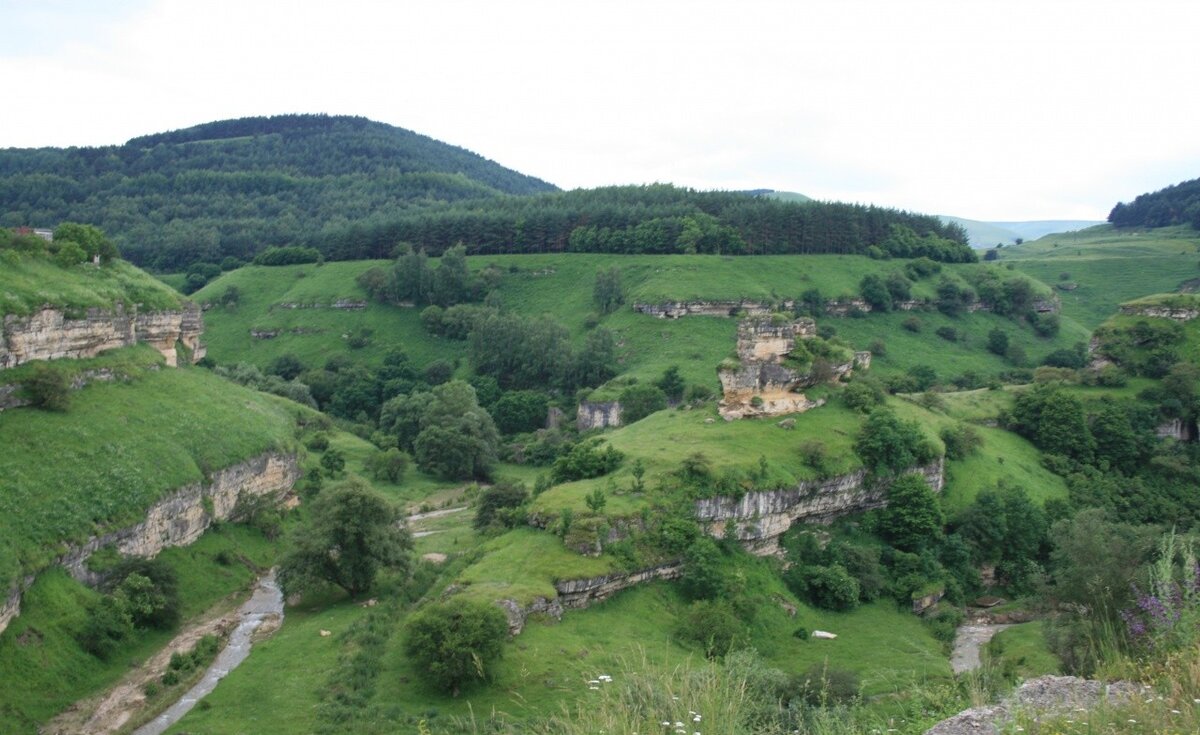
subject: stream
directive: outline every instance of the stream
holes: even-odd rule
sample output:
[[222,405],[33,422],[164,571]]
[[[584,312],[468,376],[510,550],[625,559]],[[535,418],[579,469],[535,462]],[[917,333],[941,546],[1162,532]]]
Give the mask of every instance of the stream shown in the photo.
[[989,642],[995,634],[1012,626],[1008,624],[968,624],[960,626],[957,630],[951,661],[952,671],[956,674],[973,670],[981,667],[980,649]]
[[248,657],[253,645],[253,635],[266,618],[273,616],[283,617],[283,598],[273,570],[260,579],[252,597],[238,609],[239,622],[225,646],[205,673],[202,679],[166,710],[153,720],[135,731],[133,735],[159,735],[179,720],[203,698],[214,690],[219,681]]

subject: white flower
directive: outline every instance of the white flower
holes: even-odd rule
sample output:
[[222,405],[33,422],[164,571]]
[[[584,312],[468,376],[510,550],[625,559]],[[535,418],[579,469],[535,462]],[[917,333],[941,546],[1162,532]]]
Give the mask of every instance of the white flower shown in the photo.
[[693,718],[693,722],[697,722],[696,723],[700,722],[702,718],[699,714],[696,714]]

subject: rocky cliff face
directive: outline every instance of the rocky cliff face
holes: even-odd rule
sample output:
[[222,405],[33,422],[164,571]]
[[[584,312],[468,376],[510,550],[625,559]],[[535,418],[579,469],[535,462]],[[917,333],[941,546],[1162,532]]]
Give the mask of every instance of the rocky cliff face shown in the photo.
[[[143,521],[135,525],[93,537],[84,543],[70,547],[56,562],[84,584],[95,584],[100,577],[86,567],[88,558],[100,548],[113,547],[123,555],[153,557],[167,547],[188,545],[197,540],[214,522],[232,519],[240,497],[274,496],[282,500],[301,475],[296,455],[271,452],[216,472],[209,482],[184,486],[149,508]],[[21,593],[34,579],[30,577],[9,592],[6,604],[0,610],[0,632],[19,611]]]
[[[647,303],[635,303],[633,307],[635,311],[659,318],[668,318],[673,319],[685,316],[702,316],[731,317],[740,315],[751,316],[762,316],[769,315],[775,307],[764,302],[741,299],[743,300],[687,301],[676,301],[653,304]],[[777,307],[784,310],[791,310],[795,302],[785,301]]]
[[[748,493],[739,499],[720,497],[696,501],[696,517],[713,536],[737,539],[750,550],[763,555],[777,551],[779,537],[796,521],[827,523],[839,516],[885,506],[889,482],[869,480],[865,469],[853,473],[823,480],[803,481],[794,488],[784,490]],[[944,462],[940,459],[934,463],[916,469],[935,492],[940,492],[944,484]]]
[[1130,304],[1120,306],[1120,312],[1125,315],[1153,317],[1170,319],[1175,321],[1186,322],[1200,317],[1200,309],[1181,307],[1176,307]]
[[106,350],[143,343],[151,345],[163,355],[169,365],[176,366],[176,342],[182,342],[192,353],[193,360],[197,361],[204,356],[204,346],[199,342],[203,329],[201,312],[198,306],[189,303],[181,311],[139,312],[135,306],[127,310],[119,305],[112,310],[89,309],[83,318],[71,318],[62,310],[47,307],[29,316],[6,315],[0,325],[0,369],[13,367],[34,360],[93,357]]
[[609,427],[617,427],[621,425],[622,407],[619,401],[603,402],[585,402],[580,403],[577,409],[577,428],[581,431]]
[[[754,318],[745,320],[739,324],[736,348],[738,359],[737,365],[724,365],[717,371],[724,395],[718,407],[721,415],[727,420],[750,417],[779,415],[806,411],[824,403],[808,399],[800,390],[815,385],[818,380],[811,371],[801,371],[786,364],[784,358],[796,348],[798,341],[816,337],[816,326],[813,320],[806,318],[783,322],[772,319]],[[869,352],[851,362],[832,366],[832,378],[848,374],[860,360],[869,365]]]
[[559,581],[555,583],[556,598],[552,600],[540,597],[527,606],[522,606],[510,599],[497,601],[508,617],[510,635],[520,634],[530,614],[544,614],[559,620],[566,609],[582,609],[608,598],[615,593],[645,582],[676,579],[680,576],[682,567],[677,563],[669,563],[633,572],[617,573],[590,578]]
[[1193,427],[1191,424],[1179,418],[1175,418],[1164,422],[1156,427],[1156,435],[1160,438],[1169,438],[1184,442],[1192,441],[1194,436]]

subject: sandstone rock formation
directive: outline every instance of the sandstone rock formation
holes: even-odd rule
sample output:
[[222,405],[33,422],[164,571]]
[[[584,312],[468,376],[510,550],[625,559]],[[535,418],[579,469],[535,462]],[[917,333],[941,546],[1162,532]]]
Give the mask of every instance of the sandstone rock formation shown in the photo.
[[[885,506],[890,481],[871,479],[865,469],[849,474],[822,480],[803,481],[791,489],[747,493],[739,499],[720,497],[700,500],[695,503],[695,515],[710,534],[719,538],[736,538],[750,551],[762,555],[775,553],[778,549],[778,539],[795,521],[827,523],[839,516]],[[944,484],[944,461],[939,459],[933,463],[916,469],[935,492],[940,492]]]
[[[84,584],[96,584],[100,576],[87,568],[87,559],[100,548],[112,547],[124,555],[152,557],[167,547],[188,545],[196,541],[213,522],[231,519],[241,497],[272,496],[281,499],[289,492],[301,475],[296,455],[270,452],[215,472],[210,481],[190,484],[177,490],[151,506],[140,523],[96,536],[81,544],[71,546],[56,562]],[[7,593],[5,604],[0,609],[0,633],[19,612],[21,594],[35,579],[29,575]]]
[[199,338],[203,331],[201,311],[197,305],[188,303],[182,310],[139,312],[136,306],[127,309],[119,304],[111,310],[89,309],[82,318],[73,318],[61,309],[47,307],[29,316],[6,315],[0,325],[0,369],[13,367],[34,360],[93,357],[106,350],[143,343],[151,345],[163,355],[169,365],[176,366],[176,343],[180,342],[191,351],[194,362],[199,360],[206,354]]

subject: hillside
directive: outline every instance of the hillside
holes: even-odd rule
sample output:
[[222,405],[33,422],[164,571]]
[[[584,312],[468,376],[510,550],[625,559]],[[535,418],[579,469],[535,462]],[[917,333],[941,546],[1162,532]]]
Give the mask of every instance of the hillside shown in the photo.
[[552,191],[553,185],[505,168],[474,153],[401,128],[356,117],[316,115],[285,115],[205,123],[191,128],[135,138],[123,144],[91,148],[0,149],[0,226],[54,226],[65,220],[88,222],[104,228],[133,263],[170,270],[199,261],[219,262],[226,255],[245,260],[268,244],[286,244],[335,222],[354,222],[446,201]]
[[1115,205],[1108,217],[1108,222],[1119,228],[1156,228],[1177,225],[1188,225],[1194,230],[1200,230],[1200,179],[1194,179],[1169,186],[1155,192],[1140,194],[1131,202],[1121,202]]
[[999,261],[1055,286],[1063,305],[1063,313],[1090,329],[1095,328],[1117,310],[1121,303],[1151,294],[1194,290],[1200,276],[1197,264],[1200,253],[1200,234],[1186,226],[1139,231],[1123,230],[1104,225],[1077,232],[1048,235],[1036,241],[998,250]]
[[85,264],[66,269],[46,260],[26,257],[6,259],[0,269],[0,315],[27,315],[45,306],[54,307],[73,313],[81,313],[90,308],[110,309],[117,304],[127,307],[137,306],[150,311],[179,309],[184,301],[177,292],[125,261],[117,261],[98,268]]
[[1033,240],[1052,233],[1062,233],[1071,232],[1102,224],[1098,221],[1082,220],[995,221],[988,222],[950,216],[940,215],[942,220],[955,223],[963,227],[967,233],[971,246],[978,248],[990,248],[999,245],[1014,245],[1019,240]]

